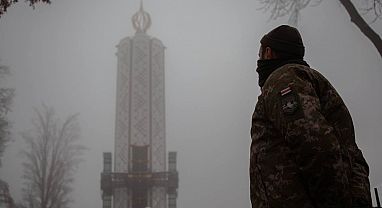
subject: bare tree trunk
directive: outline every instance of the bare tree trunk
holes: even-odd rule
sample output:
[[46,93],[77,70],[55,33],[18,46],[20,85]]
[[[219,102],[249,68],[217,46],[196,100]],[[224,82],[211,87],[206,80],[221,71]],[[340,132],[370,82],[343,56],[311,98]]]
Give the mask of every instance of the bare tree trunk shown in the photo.
[[361,31],[374,45],[378,51],[382,59],[382,41],[380,36],[369,26],[358,12],[357,10],[351,1],[352,0],[339,0],[346,10],[350,16],[351,20]]

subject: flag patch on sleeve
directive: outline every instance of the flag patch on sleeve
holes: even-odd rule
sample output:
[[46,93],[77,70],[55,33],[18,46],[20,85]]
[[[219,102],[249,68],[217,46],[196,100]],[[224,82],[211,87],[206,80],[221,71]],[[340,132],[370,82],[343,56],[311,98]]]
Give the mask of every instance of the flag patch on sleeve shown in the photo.
[[290,87],[288,87],[280,91],[281,95],[282,96],[286,95],[291,92],[291,91]]
[[297,94],[292,88],[293,87],[288,86],[280,91],[281,109],[284,115],[287,120],[295,120],[299,118],[302,118],[304,114],[302,108],[300,104],[300,100]]

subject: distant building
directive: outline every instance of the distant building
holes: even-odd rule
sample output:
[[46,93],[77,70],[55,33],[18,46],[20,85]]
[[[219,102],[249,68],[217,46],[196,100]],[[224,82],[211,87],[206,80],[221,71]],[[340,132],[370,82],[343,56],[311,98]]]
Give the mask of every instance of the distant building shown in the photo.
[[103,204],[103,208],[176,208],[176,203],[178,183],[178,173],[176,169],[176,152],[168,152],[168,170],[166,166],[165,103],[164,46],[160,40],[149,36],[145,33],[151,24],[151,19],[149,14],[143,10],[142,1],[140,9],[131,19],[136,32],[133,37],[127,37],[121,40],[117,47],[118,64],[115,133],[114,170],[112,172],[112,153],[104,153],[104,169],[101,175],[101,184]]

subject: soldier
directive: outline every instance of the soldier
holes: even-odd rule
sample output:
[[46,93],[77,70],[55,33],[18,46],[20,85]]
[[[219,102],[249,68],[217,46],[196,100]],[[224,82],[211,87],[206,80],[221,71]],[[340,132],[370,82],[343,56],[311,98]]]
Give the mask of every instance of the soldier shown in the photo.
[[307,64],[303,59],[305,51],[301,36],[297,29],[286,25],[281,25],[264,36],[261,41],[257,71],[259,75],[259,84],[261,91],[252,118],[250,157],[250,197],[253,208],[330,208],[371,207],[371,198],[368,175],[370,171],[365,160],[355,141],[354,127],[348,110],[340,96],[326,78]]

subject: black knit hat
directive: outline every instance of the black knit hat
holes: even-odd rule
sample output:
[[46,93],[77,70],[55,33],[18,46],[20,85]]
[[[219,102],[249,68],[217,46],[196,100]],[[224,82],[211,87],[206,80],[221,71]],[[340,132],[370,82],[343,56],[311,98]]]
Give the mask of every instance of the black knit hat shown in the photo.
[[286,25],[281,25],[271,31],[262,38],[260,42],[261,43],[263,47],[269,47],[274,50],[280,53],[286,54],[288,56],[295,58],[303,58],[304,56],[305,50],[300,33],[299,32],[296,28]]

